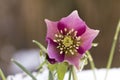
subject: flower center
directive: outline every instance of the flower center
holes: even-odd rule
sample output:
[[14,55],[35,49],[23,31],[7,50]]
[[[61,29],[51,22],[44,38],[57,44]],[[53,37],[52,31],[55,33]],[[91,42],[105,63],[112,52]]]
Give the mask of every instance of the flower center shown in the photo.
[[57,49],[58,48],[60,50],[60,54],[64,54],[62,53],[66,54],[70,54],[74,55],[74,54],[78,53],[77,50],[77,48],[78,50],[81,42],[80,37],[81,36],[75,36],[77,35],[77,31],[73,30],[75,29],[67,30],[65,27],[64,31],[65,33],[64,35],[62,30],[59,31],[59,33],[55,34],[55,37],[54,42],[58,43]]
[[73,44],[73,40],[72,40],[71,36],[65,36],[63,40],[63,43],[65,47],[68,47],[72,45]]

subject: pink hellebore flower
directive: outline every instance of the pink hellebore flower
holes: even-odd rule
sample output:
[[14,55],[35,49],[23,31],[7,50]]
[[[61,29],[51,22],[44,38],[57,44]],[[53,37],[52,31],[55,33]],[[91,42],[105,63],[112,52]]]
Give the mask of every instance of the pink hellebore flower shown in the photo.
[[63,18],[59,21],[52,21],[45,19],[45,21],[47,25],[47,33],[46,40],[48,44],[47,50],[49,59],[49,61],[56,62],[63,62],[63,61],[67,62],[71,65],[77,66],[76,67],[78,70],[79,68],[79,66],[80,60],[82,56],[85,52],[91,48],[91,46],[92,42],[97,35],[98,35],[99,31],[99,30],[90,29],[85,23],[79,16],[77,10],[73,11],[69,16]]

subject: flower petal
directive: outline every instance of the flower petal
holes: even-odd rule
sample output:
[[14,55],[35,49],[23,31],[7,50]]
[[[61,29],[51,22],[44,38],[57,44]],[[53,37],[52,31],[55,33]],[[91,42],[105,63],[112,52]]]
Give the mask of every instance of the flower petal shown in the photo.
[[57,26],[58,28],[58,30],[60,30],[64,31],[64,28],[67,28],[67,25],[66,24],[62,22],[58,22]]
[[77,10],[73,11],[69,16],[63,18],[58,22],[58,26],[57,26],[59,30],[63,30],[65,28],[69,29],[73,29],[77,31],[78,31],[78,35],[82,35],[85,31],[86,29],[86,25],[84,21],[79,17]]
[[63,30],[66,28],[67,30],[67,27],[65,26],[68,26],[61,22],[58,22],[57,26],[59,31],[62,30],[64,35],[67,33]]
[[78,50],[77,50],[80,55],[81,53],[81,55],[85,52],[83,48],[80,46]]
[[65,61],[72,65],[74,65],[78,70],[79,68],[80,58],[82,57],[80,53],[79,55],[78,53],[74,55],[65,55]]
[[62,62],[64,59],[64,55],[59,53],[59,50],[56,48],[58,44],[57,44],[50,39],[47,39],[48,45],[47,50],[49,58],[54,59],[58,62]]
[[56,33],[57,33],[58,29],[57,28],[57,23],[59,22],[54,22],[47,19],[45,19],[45,21],[47,25],[47,34],[46,39],[49,38],[53,40]]
[[97,30],[91,29],[87,27],[85,32],[82,36],[81,34],[81,42],[82,40],[81,44],[80,48],[81,46],[84,50],[84,52],[88,50],[92,47],[92,42],[98,34],[99,32],[99,30]]

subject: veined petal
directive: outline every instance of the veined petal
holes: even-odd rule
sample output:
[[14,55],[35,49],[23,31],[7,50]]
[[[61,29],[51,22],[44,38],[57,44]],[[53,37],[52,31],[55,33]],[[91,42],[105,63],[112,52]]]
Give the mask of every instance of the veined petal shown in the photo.
[[47,39],[48,45],[47,49],[49,58],[54,59],[58,62],[62,62],[64,59],[64,55],[62,54],[60,54],[59,50],[57,48],[57,44],[50,39]]
[[82,35],[81,36],[81,44],[80,48],[81,46],[84,50],[84,52],[90,49],[92,45],[92,42],[98,34],[99,32],[99,30],[97,30],[91,29],[87,27],[87,28],[84,34]]
[[57,28],[57,23],[59,22],[54,22],[47,19],[45,19],[45,21],[47,25],[47,32],[46,39],[49,38],[53,40],[56,33],[57,33],[58,29]]
[[65,55],[65,61],[72,65],[74,65],[78,70],[79,68],[80,58],[82,57],[81,54],[78,53],[74,55]]
[[79,17],[77,10],[76,10],[74,11],[68,16],[63,18],[59,21],[57,26],[59,30],[63,30],[65,28],[69,29],[73,29],[79,32],[77,34],[78,36],[83,34],[84,33],[86,29],[86,25],[84,21]]

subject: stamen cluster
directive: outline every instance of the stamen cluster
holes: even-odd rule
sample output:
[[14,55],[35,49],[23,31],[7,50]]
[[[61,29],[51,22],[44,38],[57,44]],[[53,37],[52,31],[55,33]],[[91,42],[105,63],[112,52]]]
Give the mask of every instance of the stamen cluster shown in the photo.
[[55,42],[59,45],[56,47],[60,50],[60,54],[70,54],[74,55],[74,54],[78,53],[77,50],[77,48],[78,50],[81,42],[81,39],[80,38],[82,37],[78,36],[77,35],[77,31],[76,31],[73,29],[68,30],[67,28],[64,28],[64,30],[61,30],[56,34],[55,35],[54,43]]

